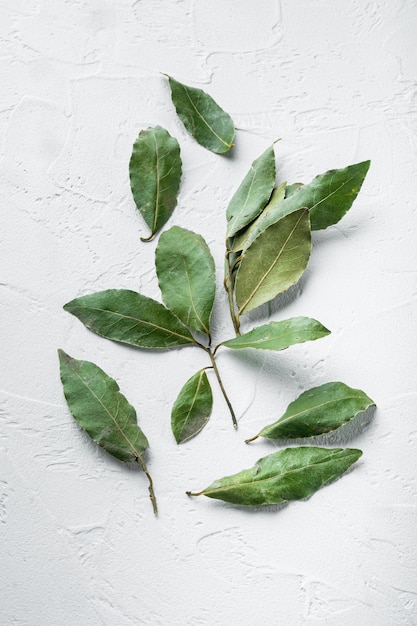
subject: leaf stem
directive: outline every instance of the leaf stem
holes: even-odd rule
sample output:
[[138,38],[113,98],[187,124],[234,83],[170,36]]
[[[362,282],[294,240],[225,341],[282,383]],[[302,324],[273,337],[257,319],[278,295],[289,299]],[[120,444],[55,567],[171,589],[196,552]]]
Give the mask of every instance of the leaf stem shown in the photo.
[[154,514],[157,515],[158,513],[157,504],[155,495],[153,487],[153,482],[151,477],[147,469],[147,467],[143,458],[140,454],[137,458],[137,461],[141,467],[147,478],[148,478],[149,484],[148,491],[149,489],[149,495],[152,503],[153,509]]
[[186,495],[190,497],[199,496],[203,494],[203,491],[196,493],[194,493],[190,491],[186,491]]
[[257,439],[260,435],[258,434],[254,436],[245,440],[246,445],[247,444]]
[[218,368],[215,359],[213,352],[209,348],[205,350],[209,354],[212,364],[212,366],[216,376],[221,390],[230,412],[232,419],[234,428],[237,429],[238,425],[236,417],[233,408],[225,390]]
[[233,297],[232,274],[233,267],[231,267],[230,262],[230,257],[231,253],[228,247],[228,238],[226,241],[226,255],[227,271],[227,275],[224,281],[224,285],[228,295],[229,307],[231,317],[236,335],[240,337],[240,325],[239,316],[235,312],[234,301]]

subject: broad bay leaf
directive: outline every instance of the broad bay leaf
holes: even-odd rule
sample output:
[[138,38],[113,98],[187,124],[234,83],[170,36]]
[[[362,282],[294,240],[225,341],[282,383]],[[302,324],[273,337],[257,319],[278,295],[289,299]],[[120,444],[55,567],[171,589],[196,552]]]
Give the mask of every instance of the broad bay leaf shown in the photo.
[[93,363],[72,358],[62,350],[58,350],[60,365],[60,372],[65,397],[69,408],[75,420],[88,434],[94,441],[111,455],[122,462],[131,462],[136,461],[147,476],[149,483],[149,493],[155,515],[157,513],[157,506],[151,478],[142,455],[149,446],[147,438],[138,425],[135,409],[120,392],[117,382],[106,374],[103,370]]
[[202,146],[215,153],[225,153],[232,147],[235,131],[233,122],[230,116],[217,104],[213,98],[202,90],[185,85],[168,76],[173,104],[180,119],[191,136]]
[[137,207],[151,231],[150,236],[141,240],[149,241],[161,227],[167,222],[176,206],[182,171],[182,164],[179,143],[164,128],[157,126],[140,132],[138,137],[134,144],[129,166],[130,180],[133,197]]
[[233,196],[227,208],[226,215],[228,223],[227,226],[227,237],[231,237],[250,223],[260,214],[270,198],[275,184],[276,174],[274,147],[270,146],[260,157],[253,162],[249,171]]
[[136,461],[149,446],[147,439],[137,424],[137,419],[135,409],[120,392],[117,382],[106,374],[103,370],[93,363],[72,358],[62,350],[59,351],[61,378],[65,396],[69,408],[76,421],[90,436],[93,440],[110,454],[121,461],[126,462]]
[[237,337],[222,343],[226,347],[237,350],[247,348],[251,348],[277,351],[286,349],[290,346],[308,341],[315,340],[327,335],[331,332],[315,319],[300,316],[277,322],[273,322],[257,327],[252,330]]
[[363,391],[352,388],[341,382],[330,382],[302,393],[297,399],[290,404],[282,417],[274,423],[262,429],[258,436],[275,439],[301,438],[314,436],[330,432],[344,425],[358,414],[375,404]]
[[201,370],[192,376],[185,384],[181,390],[173,406],[171,416],[171,425],[174,436],[178,444],[185,442],[201,431],[208,421],[210,417],[212,409],[212,393],[210,384],[207,376],[205,370]]
[[286,186],[285,193],[285,198],[287,198],[294,194],[297,191],[303,186],[303,183],[294,183],[290,185],[288,185]]
[[253,233],[257,231],[258,220],[263,219],[272,212],[274,212],[279,204],[284,200],[286,189],[286,183],[284,182],[274,189],[269,201],[261,213],[249,226],[238,233],[233,238],[231,247],[231,251],[244,251],[248,246],[248,242],[253,240]]
[[339,169],[331,170],[314,178],[311,183],[299,187],[298,191],[293,192],[271,212],[260,218],[247,243],[248,245],[262,232],[272,224],[295,211],[305,207],[310,211],[311,226],[312,230],[324,229],[340,221],[352,205],[360,190],[370,165],[370,160]]
[[283,503],[293,500],[298,500],[307,498],[324,486],[334,481],[346,472],[348,468],[360,458],[362,451],[355,449],[330,449],[314,447],[297,447],[284,449],[259,459],[254,467],[217,480],[205,489],[197,493],[186,492],[192,496],[203,495],[240,505],[251,506],[270,505]]
[[267,302],[286,290],[298,281],[307,266],[311,250],[311,236],[309,216],[307,209],[300,209],[283,218],[261,233],[244,252],[235,280],[235,296],[240,315],[246,313]]
[[201,236],[188,230],[175,226],[162,234],[158,243],[155,260],[157,276],[164,303],[184,324],[199,331],[209,334],[210,319],[214,302],[216,285],[215,280],[215,264],[207,244]]
[[195,345],[195,341],[189,330],[173,313],[160,303],[152,299],[130,290],[114,290],[110,289],[80,297],[73,300],[64,306],[65,310],[74,315],[83,322],[85,326],[100,336],[116,341],[143,348],[166,349],[189,345]]

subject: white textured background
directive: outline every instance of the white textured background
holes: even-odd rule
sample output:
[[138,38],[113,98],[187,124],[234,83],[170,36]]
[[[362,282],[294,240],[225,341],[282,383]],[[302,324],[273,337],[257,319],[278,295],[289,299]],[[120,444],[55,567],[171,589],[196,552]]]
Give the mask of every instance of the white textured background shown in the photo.
[[[2,0],[0,7],[0,134],[2,371],[0,421],[1,624],[5,626],[243,626],[256,624],[393,626],[417,624],[416,540],[417,352],[417,215],[417,2],[411,0],[17,0]],[[177,448],[170,431],[170,407],[184,381],[205,363],[203,354],[191,349],[153,354],[117,345],[95,336],[61,308],[75,296],[107,288],[131,288],[159,298],[153,266],[155,243],[142,244],[138,238],[148,232],[131,199],[127,167],[133,141],[142,127],[161,124],[180,140],[184,169],[179,205],[170,223],[193,229],[206,237],[217,263],[219,290],[215,313],[217,340],[233,336],[221,282],[226,204],[251,163],[277,136],[283,139],[276,147],[279,180],[307,182],[325,170],[370,158],[372,165],[361,193],[348,215],[335,227],[316,235],[312,261],[298,288],[268,309],[274,320],[299,314],[317,318],[333,331],[330,337],[277,354],[219,353],[219,364],[241,422],[237,434],[215,385],[215,411],[209,424],[197,438]],[[365,454],[352,472],[306,501],[268,510],[246,511],[203,498],[188,500],[184,490],[203,488],[215,478],[243,469],[276,448],[265,440],[246,447],[242,440],[276,418],[303,389],[336,379],[365,390],[379,404],[376,413],[328,442],[362,448]],[[152,447],[148,458],[161,514],[154,519],[143,474],[107,458],[74,424],[61,393],[56,348],[97,363],[119,382],[122,391],[134,406]],[[238,128],[233,156],[220,157],[205,151],[188,136],[175,114],[162,71],[209,92],[232,116]],[[246,322],[246,328],[268,313],[267,307]]]

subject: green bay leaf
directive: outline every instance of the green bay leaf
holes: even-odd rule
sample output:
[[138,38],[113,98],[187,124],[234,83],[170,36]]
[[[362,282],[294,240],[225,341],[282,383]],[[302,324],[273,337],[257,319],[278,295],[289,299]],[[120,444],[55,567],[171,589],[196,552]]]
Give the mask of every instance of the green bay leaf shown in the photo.
[[199,331],[209,334],[210,320],[214,302],[216,286],[215,281],[215,266],[213,258],[207,245],[202,237],[191,231],[175,226],[162,234],[158,243],[155,260],[157,276],[164,303],[184,324]]
[[202,146],[215,153],[226,153],[233,145],[233,140],[235,131],[233,122],[229,114],[222,109],[209,94],[200,89],[191,87],[181,83],[168,75],[173,104],[180,119],[191,136]]
[[77,298],[65,305],[64,309],[78,318],[88,328],[100,336],[116,341],[143,348],[166,349],[190,345],[195,345],[195,341],[187,327],[169,310],[162,304],[152,299],[130,290],[114,290],[110,289]]
[[235,278],[235,290],[236,302],[239,309],[239,315],[246,313],[267,302],[286,290],[298,281],[307,266],[311,250],[311,236],[309,216],[307,209],[300,209],[283,218],[261,233],[244,252]]
[[185,384],[181,390],[173,406],[171,416],[171,425],[173,434],[178,444],[187,441],[201,431],[208,421],[210,417],[212,409],[212,393],[210,384],[205,371],[201,370],[192,376]]
[[301,185],[298,190],[290,189],[291,193],[275,209],[264,216],[260,216],[256,228],[252,230],[250,237],[246,245],[250,245],[257,236],[272,224],[295,211],[305,207],[310,211],[311,226],[312,230],[324,229],[340,221],[352,205],[360,190],[370,165],[370,161],[365,161],[339,169],[331,170],[315,177],[309,184]]
[[157,514],[157,506],[152,479],[148,471],[143,455],[149,446],[147,438],[137,423],[137,418],[135,409],[120,392],[117,382],[109,376],[100,368],[92,362],[77,360],[71,357],[62,350],[58,350],[60,365],[60,373],[65,397],[71,413],[81,428],[85,430],[94,442],[115,458],[123,462],[137,462],[149,480],[149,494],[155,515]]
[[191,496],[203,495],[235,504],[248,506],[273,505],[307,498],[324,486],[334,481],[346,472],[348,468],[360,458],[362,451],[355,449],[330,449],[314,447],[298,447],[281,450],[258,460],[254,467],[215,481],[205,489],[197,493],[187,492]]
[[352,388],[341,382],[331,382],[311,389],[303,393],[289,405],[283,416],[276,422],[262,429],[258,436],[274,439],[285,439],[310,437],[330,432],[342,426],[351,420],[359,413],[364,411],[375,404],[363,391]]
[[151,231],[150,237],[142,238],[142,242],[152,239],[156,232],[167,222],[176,206],[182,171],[182,164],[179,143],[164,128],[158,126],[142,130],[134,144],[129,166],[131,188],[134,200],[137,207]]
[[270,146],[260,157],[253,162],[249,171],[233,196],[227,208],[226,215],[228,223],[227,226],[227,237],[231,237],[250,223],[260,214],[270,198],[275,184],[276,171],[274,147]]
[[287,348],[293,345],[308,341],[315,340],[327,335],[331,332],[315,319],[300,316],[277,322],[273,322],[257,327],[250,331],[230,340],[223,342],[222,345],[235,350],[250,348],[279,351]]
[[77,360],[71,357],[62,350],[59,350],[60,370],[64,393],[68,406],[75,420],[89,435],[93,440],[110,454],[121,461],[126,462],[136,461],[142,455],[149,445],[144,434],[137,424],[136,412],[134,408],[120,392],[117,382],[106,374],[103,370],[93,363],[88,361]]

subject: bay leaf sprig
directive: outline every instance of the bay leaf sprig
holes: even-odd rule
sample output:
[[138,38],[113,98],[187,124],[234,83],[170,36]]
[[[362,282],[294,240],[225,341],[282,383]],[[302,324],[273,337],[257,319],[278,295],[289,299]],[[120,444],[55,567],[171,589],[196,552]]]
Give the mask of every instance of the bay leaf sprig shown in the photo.
[[117,382],[92,362],[74,359],[63,351],[59,349],[60,372],[65,397],[72,415],[77,422],[100,447],[117,459],[125,463],[130,462],[137,462],[147,477],[149,484],[149,493],[155,515],[157,513],[157,506],[152,479],[148,471],[143,455],[149,446],[148,440],[137,423],[136,411],[133,407],[120,392]]

